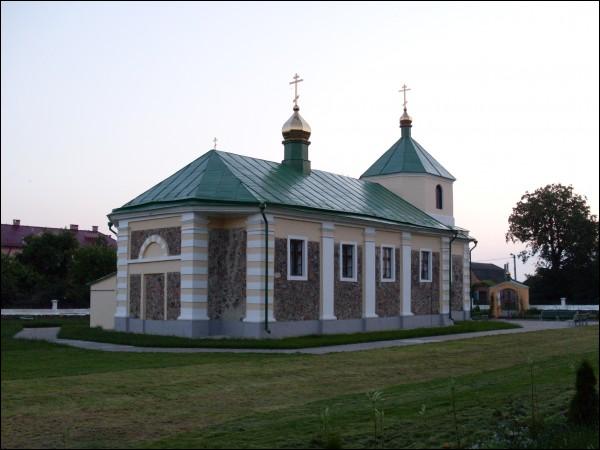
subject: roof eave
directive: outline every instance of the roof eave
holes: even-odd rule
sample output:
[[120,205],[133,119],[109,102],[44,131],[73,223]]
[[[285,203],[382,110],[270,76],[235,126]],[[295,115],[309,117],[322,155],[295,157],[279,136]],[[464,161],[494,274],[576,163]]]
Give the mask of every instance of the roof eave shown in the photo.
[[406,171],[400,171],[396,172],[382,173],[367,175],[367,172],[363,173],[358,179],[364,179],[372,177],[387,176],[400,175],[405,174],[424,175],[431,176],[444,179],[452,182],[456,181],[456,178],[452,176],[448,177],[441,175],[428,172]]
[[[119,215],[123,215],[130,212],[154,211],[179,206],[221,206],[225,207],[232,206],[258,206],[261,202],[228,202],[200,199],[185,199],[181,200],[168,202],[151,202],[139,205],[114,209],[111,213],[107,215],[110,221],[115,221]],[[268,203],[268,205],[290,210],[311,211],[336,216],[346,217],[355,216],[366,219],[379,220],[384,220],[390,223],[418,229],[423,229],[445,234],[454,233],[451,228],[439,222],[439,227],[418,224],[406,221],[400,221],[383,217],[352,212],[337,211],[326,209],[294,205],[275,203]]]

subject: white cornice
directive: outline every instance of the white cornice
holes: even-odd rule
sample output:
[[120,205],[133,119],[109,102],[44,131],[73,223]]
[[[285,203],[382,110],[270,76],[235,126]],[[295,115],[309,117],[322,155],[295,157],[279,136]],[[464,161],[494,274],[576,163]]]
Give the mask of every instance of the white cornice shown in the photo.
[[[348,217],[343,214],[351,215],[351,213],[340,213],[320,211],[312,211],[292,206],[285,208],[276,206],[272,207],[267,206],[266,213],[273,216],[291,219],[300,219],[311,222],[320,223],[327,222],[362,228],[367,226],[402,232],[417,232],[423,235],[437,236],[453,234],[451,230],[437,230],[414,225],[397,223],[383,219],[363,217]],[[141,220],[165,218],[192,212],[210,215],[219,214],[229,215],[234,214],[242,215],[247,214],[261,214],[257,203],[256,207],[248,206],[220,206],[216,205],[204,206],[177,206],[165,207],[158,210],[136,211],[115,213],[108,216],[114,222],[125,220],[132,222]]]

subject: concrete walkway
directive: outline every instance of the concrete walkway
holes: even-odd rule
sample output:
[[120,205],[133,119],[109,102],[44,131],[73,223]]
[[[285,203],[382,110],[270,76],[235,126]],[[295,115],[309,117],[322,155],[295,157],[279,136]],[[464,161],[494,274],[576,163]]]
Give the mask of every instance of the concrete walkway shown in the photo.
[[[163,353],[246,353],[279,354],[322,354],[358,351],[450,341],[497,335],[531,332],[552,329],[558,329],[570,327],[568,322],[541,321],[520,321],[512,321],[518,324],[523,328],[477,332],[409,339],[370,342],[354,344],[298,349],[230,349],[208,348],[177,348],[143,347],[67,339],[61,339],[57,337],[60,328],[25,328],[15,335],[15,338],[22,339],[43,340],[54,343],[66,345],[83,349],[116,352]],[[597,326],[596,322],[590,326]]]

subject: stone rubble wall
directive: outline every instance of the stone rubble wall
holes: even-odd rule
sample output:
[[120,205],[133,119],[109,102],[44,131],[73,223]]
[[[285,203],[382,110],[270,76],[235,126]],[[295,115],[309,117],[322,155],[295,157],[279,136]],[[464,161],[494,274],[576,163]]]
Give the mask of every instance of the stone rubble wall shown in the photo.
[[318,320],[320,311],[320,243],[311,241],[307,242],[308,253],[307,260],[308,280],[287,280],[287,238],[275,238],[275,255],[274,270],[275,274],[274,285],[274,308],[275,320],[281,321]]
[[133,274],[129,276],[129,317],[135,318],[139,319],[141,312],[141,274]]
[[179,317],[181,309],[181,276],[180,272],[168,272],[167,275],[167,320],[175,320]]
[[166,241],[168,248],[168,256],[181,254],[181,227],[169,227],[167,228],[159,228],[153,229],[132,231],[130,241],[130,259],[138,259],[141,247],[147,238],[153,235],[158,235]]
[[357,245],[357,282],[340,281],[340,245],[336,241],[334,249],[334,314],[338,320],[353,319],[360,319],[362,316],[362,291],[363,287],[362,278],[362,246]]
[[234,229],[209,229],[208,259],[208,314],[210,319],[239,320],[245,316],[246,308],[246,249],[247,235],[244,228]]
[[400,266],[400,249],[395,249],[395,282],[381,282],[381,248],[379,245],[376,249],[376,314],[380,317],[391,317],[400,315],[400,298],[401,290],[400,283],[401,279]]
[[164,314],[165,310],[164,301],[165,275],[162,273],[157,274],[144,274],[145,313],[145,319],[150,320],[164,320]]
[[452,310],[457,311],[463,310],[463,255],[452,255],[452,294],[451,298]]
[[440,252],[432,252],[432,282],[420,282],[420,258],[419,251],[412,250],[411,255],[411,312],[416,315],[439,314],[440,308]]

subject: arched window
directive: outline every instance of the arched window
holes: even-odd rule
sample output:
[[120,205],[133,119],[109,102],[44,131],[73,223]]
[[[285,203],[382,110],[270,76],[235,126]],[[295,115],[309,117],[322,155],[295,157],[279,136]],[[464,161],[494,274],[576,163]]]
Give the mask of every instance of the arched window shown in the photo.
[[437,184],[436,189],[436,208],[441,210],[442,208],[443,210],[443,191],[441,186]]

